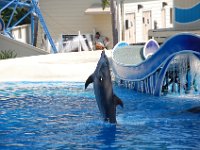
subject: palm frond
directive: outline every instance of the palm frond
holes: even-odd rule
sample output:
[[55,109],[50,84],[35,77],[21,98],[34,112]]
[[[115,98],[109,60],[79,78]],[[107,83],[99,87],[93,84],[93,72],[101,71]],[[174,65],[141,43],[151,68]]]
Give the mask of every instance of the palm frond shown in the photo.
[[2,59],[15,58],[17,56],[16,52],[11,50],[1,50],[0,53],[0,59]]
[[102,7],[103,11],[106,7],[110,6],[110,0],[102,0]]

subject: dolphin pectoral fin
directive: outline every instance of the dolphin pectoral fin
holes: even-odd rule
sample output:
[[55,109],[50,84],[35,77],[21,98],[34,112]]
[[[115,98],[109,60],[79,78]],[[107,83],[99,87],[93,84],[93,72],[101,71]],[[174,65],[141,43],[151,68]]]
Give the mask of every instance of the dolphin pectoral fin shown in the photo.
[[113,97],[114,101],[116,102],[116,106],[119,105],[122,107],[124,106],[124,105],[121,99],[114,94]]
[[89,84],[93,82],[93,74],[89,76],[85,83],[85,90],[87,88]]

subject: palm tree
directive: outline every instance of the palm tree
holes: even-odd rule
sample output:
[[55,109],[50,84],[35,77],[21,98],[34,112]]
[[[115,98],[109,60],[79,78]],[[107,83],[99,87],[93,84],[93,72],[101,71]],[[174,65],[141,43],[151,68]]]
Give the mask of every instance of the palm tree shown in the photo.
[[106,7],[110,6],[110,0],[102,0],[102,5],[103,11]]
[[[14,13],[12,20],[11,19],[10,26],[12,26],[14,24],[24,16],[28,11],[27,9],[21,8],[17,8]],[[13,11],[13,8],[6,8],[3,12],[2,10],[1,16],[2,14],[2,19],[4,20],[6,27],[8,23],[11,15]],[[30,14],[29,16],[23,19],[18,25],[29,24],[30,22]]]
[[104,10],[106,6],[110,6],[112,17],[112,30],[113,42],[113,46],[117,44],[118,42],[118,36],[117,21],[117,4],[116,0],[102,0],[102,7]]

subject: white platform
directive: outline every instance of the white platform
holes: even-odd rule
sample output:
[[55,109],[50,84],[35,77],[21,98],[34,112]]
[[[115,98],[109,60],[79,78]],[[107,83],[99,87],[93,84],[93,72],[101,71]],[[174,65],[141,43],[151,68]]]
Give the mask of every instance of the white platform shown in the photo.
[[[45,55],[35,56],[20,58],[10,59],[4,60],[0,60],[0,81],[71,81],[84,82],[93,71],[95,70],[96,66],[101,54],[101,51],[89,51],[85,52],[81,52],[65,53],[51,54]],[[109,58],[111,55],[111,51],[110,50],[105,52]]]

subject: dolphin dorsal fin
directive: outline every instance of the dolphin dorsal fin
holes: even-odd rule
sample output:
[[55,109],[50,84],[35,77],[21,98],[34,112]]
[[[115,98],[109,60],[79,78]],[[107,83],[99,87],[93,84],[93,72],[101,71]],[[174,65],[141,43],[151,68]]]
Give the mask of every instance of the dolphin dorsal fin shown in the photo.
[[89,84],[93,82],[93,74],[91,74],[88,78],[85,83],[85,90],[87,88]]
[[122,108],[124,106],[122,100],[114,94],[113,95],[113,99],[115,102],[117,107],[117,105],[120,105]]

